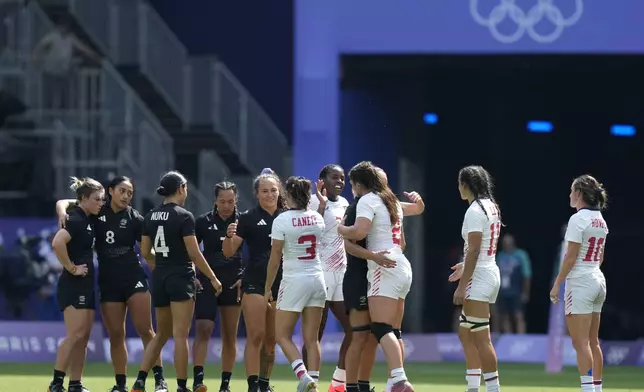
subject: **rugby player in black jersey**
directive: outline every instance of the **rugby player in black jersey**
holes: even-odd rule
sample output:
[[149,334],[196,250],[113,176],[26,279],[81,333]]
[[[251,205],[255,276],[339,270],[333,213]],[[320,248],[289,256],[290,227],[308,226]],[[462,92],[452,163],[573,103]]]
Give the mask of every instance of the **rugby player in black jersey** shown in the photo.
[[218,296],[221,291],[222,286],[203,256],[200,250],[195,234],[195,221],[192,214],[182,207],[187,197],[187,181],[183,175],[172,170],[164,175],[157,190],[158,194],[165,197],[163,204],[151,210],[145,217],[141,244],[141,252],[144,257],[150,257],[153,248],[155,255],[155,267],[153,271],[152,290],[152,299],[156,314],[157,333],[146,348],[139,373],[131,392],[144,392],[147,375],[161,352],[162,348],[171,336],[174,340],[174,364],[177,376],[178,392],[190,392],[187,387],[189,352],[188,338],[194,311],[196,288],[195,265],[206,276]]
[[229,392],[229,385],[236,358],[238,325],[241,310],[239,305],[241,294],[241,287],[234,285],[240,277],[242,253],[240,248],[230,259],[223,256],[222,243],[225,237],[228,226],[239,218],[236,207],[237,199],[237,185],[231,182],[224,181],[215,185],[214,190],[215,200],[213,210],[196,218],[196,233],[197,241],[203,244],[203,253],[206,259],[222,284],[222,292],[218,297],[203,274],[198,274],[198,278],[203,289],[197,293],[195,309],[196,333],[193,345],[193,357],[194,371],[193,392],[204,392],[208,389],[204,386],[204,366],[207,355],[209,341],[214,329],[218,309],[221,316],[220,321],[222,345],[221,352],[221,364],[222,370],[220,392]]
[[90,178],[79,179],[72,178],[71,189],[76,192],[78,204],[71,209],[66,227],[58,231],[52,241],[53,250],[64,269],[57,286],[57,301],[63,313],[66,330],[66,338],[59,344],[54,370],[53,379],[48,388],[48,392],[64,392],[65,371],[71,366],[69,392],[81,392],[85,390],[81,383],[82,370],[85,359],[86,349],[94,319],[95,311],[93,246],[95,237],[95,232],[90,216],[99,213],[104,201],[104,188],[100,183]]
[[269,379],[275,359],[275,305],[282,274],[280,269],[273,285],[273,301],[268,305],[264,298],[264,288],[266,280],[267,268],[271,250],[271,231],[273,221],[279,214],[287,209],[284,192],[279,177],[270,169],[265,169],[253,182],[255,193],[258,200],[257,206],[241,214],[236,222],[228,226],[226,237],[223,242],[223,252],[225,257],[232,257],[238,250],[244,241],[247,245],[250,255],[245,267],[242,280],[242,309],[246,328],[247,340],[244,354],[249,392],[256,392],[258,388],[262,392],[271,390]]
[[[96,240],[95,247],[98,258],[98,278],[101,315],[110,340],[110,353],[115,375],[116,384],[110,392],[127,392],[126,380],[127,352],[125,337],[125,325],[126,315],[129,308],[134,326],[145,347],[154,336],[152,324],[150,297],[147,278],[135,248],[136,242],[141,240],[144,217],[130,206],[134,190],[132,179],[124,176],[117,176],[108,184],[107,200],[98,215],[92,217]],[[155,381],[155,392],[167,392],[160,357],[154,369]],[[56,210],[59,217],[59,227],[66,226],[66,210],[77,201],[73,200],[59,200],[56,205]],[[148,263],[152,268],[155,258],[151,257]]]

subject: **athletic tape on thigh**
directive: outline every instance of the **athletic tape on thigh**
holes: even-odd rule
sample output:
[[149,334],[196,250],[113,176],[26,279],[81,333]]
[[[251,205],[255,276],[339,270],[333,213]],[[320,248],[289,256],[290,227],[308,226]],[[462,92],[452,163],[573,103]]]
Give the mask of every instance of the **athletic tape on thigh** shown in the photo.
[[489,318],[468,317],[461,313],[460,320],[460,326],[465,328],[469,328],[473,332],[481,331],[489,328]]

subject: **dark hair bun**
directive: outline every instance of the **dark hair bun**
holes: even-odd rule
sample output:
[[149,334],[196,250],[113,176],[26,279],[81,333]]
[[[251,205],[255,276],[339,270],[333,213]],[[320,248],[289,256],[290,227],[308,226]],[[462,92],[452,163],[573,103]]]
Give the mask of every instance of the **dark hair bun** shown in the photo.
[[167,192],[165,188],[166,187],[160,186],[156,189],[157,194],[161,196],[167,196]]

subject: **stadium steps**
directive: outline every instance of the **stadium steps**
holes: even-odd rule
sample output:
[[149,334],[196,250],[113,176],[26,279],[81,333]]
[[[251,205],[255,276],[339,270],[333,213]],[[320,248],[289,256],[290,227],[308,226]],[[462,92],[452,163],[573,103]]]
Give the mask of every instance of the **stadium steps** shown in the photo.
[[[176,169],[181,171],[189,178],[194,179],[198,178],[198,153],[203,150],[211,149],[217,152],[232,174],[239,175],[247,175],[250,171],[239,159],[235,152],[222,136],[214,131],[211,125],[192,126],[184,132],[184,125],[181,119],[173,110],[148,78],[140,70],[138,66],[116,66],[120,74],[132,89],[137,92],[141,99],[158,119],[163,127],[170,133],[174,140]],[[54,22],[64,17],[70,17],[72,31],[77,37],[94,49],[97,53],[101,53],[97,46],[69,11],[66,5],[52,5],[42,4],[43,9]]]

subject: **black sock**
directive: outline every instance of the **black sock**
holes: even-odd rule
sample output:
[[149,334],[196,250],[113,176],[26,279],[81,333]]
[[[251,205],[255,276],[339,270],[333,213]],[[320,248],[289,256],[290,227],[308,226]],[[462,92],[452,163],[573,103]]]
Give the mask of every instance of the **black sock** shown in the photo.
[[68,389],[70,390],[74,389],[75,390],[80,389],[81,385],[82,385],[80,380],[70,380],[69,382]]
[[163,372],[163,368],[164,367],[156,365],[158,366],[154,366],[152,370],[153,370],[155,381],[155,383],[159,383],[160,381],[164,380]]
[[52,384],[57,385],[63,385],[66,374],[65,372],[56,370],[54,368]]
[[187,389],[187,379],[177,379],[177,385],[179,389]]
[[268,390],[269,386],[269,379],[267,378],[261,378],[261,376],[258,380],[259,388],[260,386],[260,391],[264,391]]
[[220,391],[227,391],[229,387],[229,384],[231,379],[232,373],[230,372],[222,372],[221,375],[221,382]]
[[369,392],[370,390],[370,381],[359,380],[358,383],[358,387],[360,392]]
[[256,388],[258,384],[259,377],[256,375],[251,375],[253,376],[248,376],[247,380],[249,389]]
[[346,392],[360,392],[360,390],[357,383],[355,384],[346,384]]
[[124,388],[126,384],[126,375],[124,374],[117,374],[115,375],[116,385],[120,388]]
[[146,381],[148,374],[149,373],[141,370],[138,372],[137,379],[134,386],[138,388],[136,389],[144,389]]
[[204,376],[204,367],[202,366],[194,366],[193,369],[193,385],[198,386],[196,385],[201,385],[203,384]]

